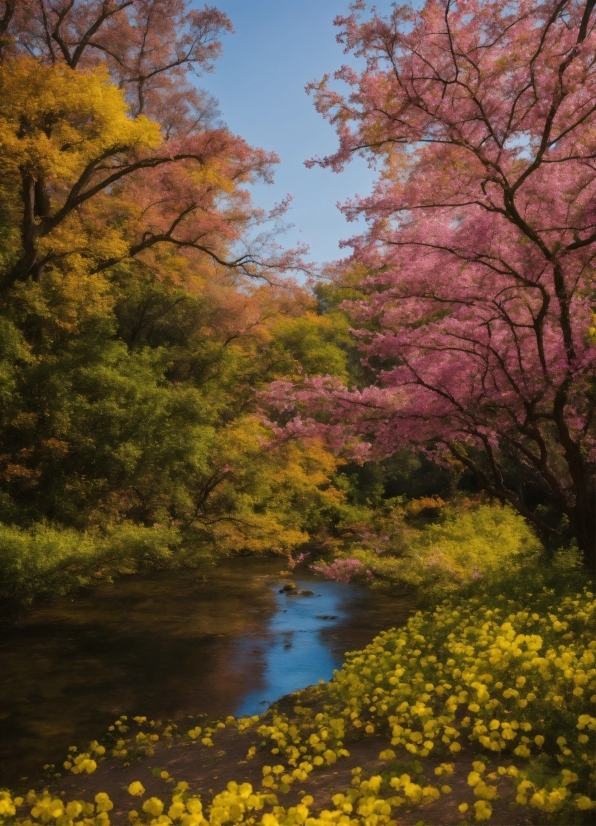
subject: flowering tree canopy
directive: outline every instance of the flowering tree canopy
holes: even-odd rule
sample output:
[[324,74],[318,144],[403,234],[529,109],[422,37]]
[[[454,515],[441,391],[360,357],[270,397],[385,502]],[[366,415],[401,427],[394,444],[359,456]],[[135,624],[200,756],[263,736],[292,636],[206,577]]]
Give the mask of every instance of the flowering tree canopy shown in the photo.
[[[367,366],[376,374],[375,386],[349,391],[332,381],[314,380],[299,390],[279,383],[272,390],[273,403],[284,408],[304,402],[329,431],[369,436],[377,453],[392,453],[401,443],[421,443],[473,471],[486,491],[515,507],[547,535],[568,523],[587,559],[594,556],[594,484],[592,467],[595,351],[589,337],[596,238],[596,34],[592,12],[595,1],[561,0],[428,0],[421,10],[398,6],[385,18],[358,0],[347,17],[337,19],[339,42],[366,62],[361,72],[343,66],[334,77],[352,87],[344,96],[326,78],[312,86],[318,110],[336,126],[340,147],[334,155],[313,162],[340,171],[353,155],[365,156],[381,170],[372,194],[344,206],[347,217],[364,216],[369,224],[365,235],[350,240],[355,261],[366,268],[365,298],[350,307]],[[306,426],[304,418],[288,426],[298,431]],[[562,524],[545,514],[557,512]]]
[[[10,157],[10,170],[2,169],[11,219],[20,214],[21,236],[11,238],[11,253],[0,267],[0,292],[6,293],[15,283],[40,278],[47,269],[72,268],[63,251],[63,235],[80,231],[79,259],[92,275],[133,259],[150,261],[166,249],[191,262],[191,270],[230,271],[270,280],[272,275],[301,265],[295,252],[283,252],[273,241],[274,230],[253,232],[267,220],[276,221],[287,205],[283,203],[268,214],[254,207],[245,186],[257,180],[270,181],[277,156],[249,146],[218,122],[215,101],[191,85],[190,74],[210,70],[221,49],[220,35],[233,29],[227,15],[214,8],[192,9],[186,0],[0,0],[0,86],[4,103],[0,108],[0,155]],[[95,222],[95,205],[105,199],[119,202],[107,224],[112,237],[127,223],[127,241],[90,246],[84,238]],[[115,110],[121,129],[105,128]],[[86,102],[80,92],[85,84],[96,89]],[[151,123],[158,123],[150,137],[137,135]],[[70,173],[61,179],[57,173],[61,163]],[[71,99],[78,96],[78,111],[72,111]],[[101,141],[88,139],[102,131]]]

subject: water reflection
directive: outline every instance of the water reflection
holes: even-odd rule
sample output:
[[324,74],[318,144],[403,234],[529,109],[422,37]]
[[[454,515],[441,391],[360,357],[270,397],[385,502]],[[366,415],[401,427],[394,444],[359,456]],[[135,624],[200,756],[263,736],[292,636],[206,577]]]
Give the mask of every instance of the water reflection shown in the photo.
[[244,696],[236,708],[236,715],[257,714],[279,697],[332,676],[333,670],[341,665],[343,652],[338,647],[334,650],[322,634],[345,619],[345,587],[335,583],[306,580],[302,578],[295,578],[298,589],[316,591],[312,596],[296,595],[292,592],[286,593],[276,593],[276,609],[264,633],[239,640],[237,644],[237,656],[245,665],[246,670],[253,670],[258,685]]
[[372,595],[363,589],[319,581],[306,574],[298,580],[298,587],[312,589],[320,596],[289,596],[277,593],[284,580],[279,578],[280,560],[238,559],[223,563],[203,580],[192,574],[154,574],[100,585],[94,592],[74,600],[60,600],[33,613],[20,627],[0,629],[0,786],[15,784],[22,776],[37,777],[44,762],[61,762],[70,744],[83,745],[103,735],[116,716],[142,714],[158,719],[172,719],[200,713],[218,717],[233,713],[257,713],[277,697],[329,677],[342,661],[344,651],[365,645],[379,630],[403,621],[409,607],[400,601]]

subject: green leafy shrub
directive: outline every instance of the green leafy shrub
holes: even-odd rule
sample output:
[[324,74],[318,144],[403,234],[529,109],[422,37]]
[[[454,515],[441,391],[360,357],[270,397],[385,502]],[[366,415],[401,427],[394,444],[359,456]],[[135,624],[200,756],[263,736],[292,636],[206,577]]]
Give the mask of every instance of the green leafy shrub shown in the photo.
[[30,604],[37,598],[64,594],[117,573],[131,573],[140,569],[160,565],[172,565],[174,560],[173,551],[180,543],[181,537],[176,529],[158,526],[151,528],[126,523],[109,529],[103,533],[79,532],[73,529],[58,529],[45,524],[38,524],[28,529],[0,524],[0,545],[2,560],[0,571],[0,606],[10,614]]
[[[525,519],[508,507],[482,504],[472,507],[462,505],[437,508],[439,519],[418,530],[409,527],[401,520],[399,534],[384,545],[380,542],[375,549],[359,547],[341,551],[337,558],[358,560],[361,566],[353,566],[357,577],[370,579],[375,586],[417,587],[431,600],[479,580],[497,581],[534,568],[540,563],[543,551],[542,545]],[[328,568],[318,567],[324,575],[333,576],[333,565]]]

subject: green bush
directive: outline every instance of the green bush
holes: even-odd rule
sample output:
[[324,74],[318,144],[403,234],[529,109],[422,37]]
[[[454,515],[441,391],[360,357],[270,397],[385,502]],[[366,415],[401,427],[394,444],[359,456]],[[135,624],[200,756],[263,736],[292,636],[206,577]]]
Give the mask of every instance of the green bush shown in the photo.
[[173,551],[180,543],[181,537],[176,529],[158,526],[151,528],[126,523],[107,529],[104,533],[80,532],[73,529],[58,529],[45,524],[38,524],[28,529],[0,524],[0,605],[6,613],[14,613],[29,605],[37,598],[66,594],[78,588],[115,574],[130,573],[146,568],[172,564],[174,560]]
[[[523,571],[533,570],[541,565],[544,551],[541,543],[525,519],[508,507],[482,504],[474,507],[462,505],[443,507],[438,522],[430,523],[417,531],[404,525],[400,536],[375,550],[358,547],[342,551],[338,558],[357,560],[361,563],[358,576],[372,582],[373,586],[416,587],[428,598],[438,598],[476,581],[501,581],[504,577],[516,577]],[[569,552],[568,566],[574,564],[573,552]]]

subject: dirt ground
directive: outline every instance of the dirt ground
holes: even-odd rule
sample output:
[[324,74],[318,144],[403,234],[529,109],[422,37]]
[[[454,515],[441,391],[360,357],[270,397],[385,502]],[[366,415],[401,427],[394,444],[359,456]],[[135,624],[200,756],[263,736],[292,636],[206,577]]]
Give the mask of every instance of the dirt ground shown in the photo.
[[[82,798],[89,800],[99,791],[108,791],[115,808],[110,814],[112,823],[116,826],[127,824],[127,812],[139,806],[141,800],[130,796],[126,790],[131,782],[140,780],[149,796],[155,795],[166,801],[171,793],[172,783],[157,776],[157,770],[166,771],[177,781],[186,780],[192,793],[198,793],[207,802],[231,781],[251,783],[255,790],[261,789],[262,767],[284,761],[261,747],[251,760],[246,759],[248,749],[253,745],[258,747],[261,740],[254,729],[239,734],[235,728],[226,728],[214,733],[212,747],[204,746],[200,741],[190,742],[158,743],[153,757],[140,759],[128,766],[111,759],[102,762],[92,775],[69,775],[61,780],[57,790],[65,799]],[[412,756],[404,750],[390,763],[379,759],[379,752],[390,747],[388,739],[375,735],[353,742],[344,742],[351,755],[331,766],[315,769],[305,781],[296,782],[287,794],[276,792],[280,804],[287,807],[296,804],[306,793],[314,798],[311,811],[333,808],[332,795],[349,789],[352,778],[351,768],[361,766],[363,779],[393,768],[398,764],[412,764]],[[448,783],[453,792],[423,806],[401,807],[392,815],[399,826],[455,826],[466,821],[457,806],[464,801],[472,806],[476,798],[467,783],[467,777],[478,754],[464,750],[453,760],[442,759],[455,764],[454,774],[438,779],[433,770],[443,760],[430,758],[420,761],[424,774],[412,778],[423,785]],[[498,787],[498,798],[491,802],[493,813],[489,823],[494,826],[542,826],[541,813],[531,813],[515,804],[515,790],[511,780],[500,778],[491,782]],[[487,764],[487,774],[497,766]]]

